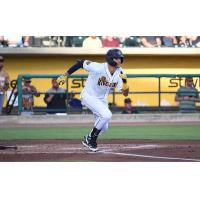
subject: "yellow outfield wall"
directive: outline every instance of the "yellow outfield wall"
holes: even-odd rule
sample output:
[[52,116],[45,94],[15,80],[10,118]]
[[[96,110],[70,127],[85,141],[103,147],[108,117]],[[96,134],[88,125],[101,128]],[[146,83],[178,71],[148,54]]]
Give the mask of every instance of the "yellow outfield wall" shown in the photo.
[[[9,73],[11,82],[14,82],[19,74],[61,74],[77,60],[75,59],[86,59],[99,62],[104,62],[104,55],[38,55],[19,55],[4,55],[5,59],[5,70]],[[191,56],[179,55],[129,55],[125,55],[124,69],[127,74],[200,74],[200,56],[198,55]],[[145,91],[158,91],[158,79],[154,78],[133,78],[128,80],[130,87],[130,91],[136,92]],[[158,106],[158,94],[130,94],[129,97],[133,100],[133,105]],[[184,85],[184,79],[161,78],[161,91],[169,91],[176,92],[180,85]],[[31,84],[35,85],[39,92],[46,92],[51,86],[51,79],[33,79]],[[84,84],[81,79],[71,80],[70,78],[69,92],[71,91],[80,92]],[[161,94],[161,105],[176,105],[174,100],[175,94]],[[44,106],[43,95],[41,97],[35,98],[35,106]],[[122,95],[116,95],[116,104],[122,107],[124,98]],[[198,90],[200,89],[200,78],[194,78],[195,85]],[[85,70],[79,70],[74,74],[86,74]],[[109,97],[109,101],[112,102],[112,95]]]

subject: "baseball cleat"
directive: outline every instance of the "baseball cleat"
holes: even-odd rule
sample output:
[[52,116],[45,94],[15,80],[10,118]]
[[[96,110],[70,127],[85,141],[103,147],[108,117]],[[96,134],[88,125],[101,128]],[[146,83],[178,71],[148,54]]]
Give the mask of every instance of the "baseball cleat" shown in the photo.
[[92,138],[88,136],[85,136],[83,141],[82,142],[83,145],[88,148],[92,151],[94,152],[98,151],[97,145],[96,141],[92,140]]

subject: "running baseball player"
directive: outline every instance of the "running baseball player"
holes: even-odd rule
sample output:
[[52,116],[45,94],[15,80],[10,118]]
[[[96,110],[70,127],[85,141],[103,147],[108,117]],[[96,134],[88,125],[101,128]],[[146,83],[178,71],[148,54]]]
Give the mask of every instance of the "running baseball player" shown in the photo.
[[57,82],[60,84],[64,84],[66,77],[70,75],[79,69],[83,68],[90,73],[88,77],[84,88],[81,93],[81,98],[82,104],[91,110],[94,115],[95,121],[94,126],[90,132],[90,133],[85,136],[82,142],[82,144],[88,148],[92,151],[98,151],[97,144],[97,139],[100,133],[105,132],[108,128],[108,124],[112,116],[112,114],[108,107],[107,97],[110,91],[116,88],[121,91],[124,96],[128,96],[129,88],[127,82],[127,76],[123,72],[121,66],[123,62],[124,58],[122,52],[118,49],[110,49],[106,54],[106,63],[102,63],[92,62],[88,60],[78,60],[69,70],[59,77],[58,76]]

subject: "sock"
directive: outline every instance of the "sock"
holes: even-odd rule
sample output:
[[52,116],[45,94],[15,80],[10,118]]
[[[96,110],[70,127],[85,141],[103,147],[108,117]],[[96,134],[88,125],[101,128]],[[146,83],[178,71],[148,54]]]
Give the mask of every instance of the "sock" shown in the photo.
[[94,127],[89,134],[90,137],[94,139],[95,139],[95,142],[97,140],[98,136],[101,131],[102,130],[98,130],[98,129]]

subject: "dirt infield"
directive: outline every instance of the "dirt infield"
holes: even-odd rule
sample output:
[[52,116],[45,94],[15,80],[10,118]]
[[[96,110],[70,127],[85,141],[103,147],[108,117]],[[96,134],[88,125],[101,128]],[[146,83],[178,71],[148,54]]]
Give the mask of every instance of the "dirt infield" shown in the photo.
[[0,150],[0,161],[3,162],[5,161],[10,162],[41,161],[49,161],[53,162],[58,161],[89,161],[112,162],[200,162],[200,141],[172,141],[134,140],[100,140],[98,146],[100,151],[96,152],[92,152],[88,150],[83,146],[79,140],[25,140],[21,141],[17,140],[15,141],[0,141],[0,145],[16,145],[18,150],[10,149]]

